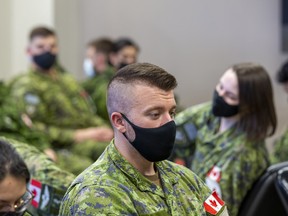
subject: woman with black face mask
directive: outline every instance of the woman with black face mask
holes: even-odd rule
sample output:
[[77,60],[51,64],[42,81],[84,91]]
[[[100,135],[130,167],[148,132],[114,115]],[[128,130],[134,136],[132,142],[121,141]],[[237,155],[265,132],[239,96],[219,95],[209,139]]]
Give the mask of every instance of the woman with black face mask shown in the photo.
[[8,143],[0,140],[0,216],[14,216],[31,215],[27,213],[24,213],[33,197],[33,194],[27,189],[27,185],[30,179],[29,171],[26,165],[22,159],[17,153],[13,147]]
[[175,162],[180,161],[190,168],[204,180],[211,190],[215,190],[226,202],[230,215],[237,215],[241,203],[248,190],[252,187],[252,185],[269,165],[267,151],[265,147],[265,138],[274,133],[276,128],[276,117],[273,99],[273,95],[271,82],[267,72],[262,66],[252,63],[243,63],[234,65],[225,72],[214,90],[212,102],[206,103],[189,108],[178,114],[175,119],[177,126],[176,140],[173,159]]

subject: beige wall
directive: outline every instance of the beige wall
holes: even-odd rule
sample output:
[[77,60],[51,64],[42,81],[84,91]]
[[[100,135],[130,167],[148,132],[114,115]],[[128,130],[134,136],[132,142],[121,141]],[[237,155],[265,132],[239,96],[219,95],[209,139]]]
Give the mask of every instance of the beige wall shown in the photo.
[[280,2],[279,0],[255,0],[247,1],[237,0],[233,1],[229,0],[184,0],[180,1],[170,0],[147,0],[143,1],[127,0],[107,0],[103,1],[97,0],[40,0],[1,0],[0,18],[7,17],[5,21],[1,19],[0,24],[6,30],[1,34],[0,55],[1,59],[0,72],[0,78],[8,78],[7,72],[12,75],[25,67],[27,62],[24,51],[26,40],[26,34],[35,23],[42,23],[54,26],[58,33],[60,44],[60,59],[63,65],[79,79],[83,79],[82,64],[86,43],[91,39],[102,36],[108,36],[115,38],[122,36],[131,36],[141,47],[140,61],[153,63],[163,67],[176,76],[179,83],[177,91],[182,105],[187,106],[210,100],[215,85],[225,69],[235,62],[252,61],[263,64],[269,72],[273,81],[279,123],[278,134],[288,121],[287,105],[287,96],[274,81],[275,73],[281,63],[287,58],[287,54],[281,53]]
[[1,15],[5,19],[1,20],[1,29],[5,29],[3,36],[1,30],[1,41],[6,49],[1,51],[1,55],[5,55],[9,63],[3,71],[0,65],[0,77],[6,79],[20,72],[27,68],[27,64],[28,62],[25,51],[27,42],[27,39],[30,29],[36,25],[43,24],[54,27],[54,0],[24,0],[26,1],[18,0],[1,0]]

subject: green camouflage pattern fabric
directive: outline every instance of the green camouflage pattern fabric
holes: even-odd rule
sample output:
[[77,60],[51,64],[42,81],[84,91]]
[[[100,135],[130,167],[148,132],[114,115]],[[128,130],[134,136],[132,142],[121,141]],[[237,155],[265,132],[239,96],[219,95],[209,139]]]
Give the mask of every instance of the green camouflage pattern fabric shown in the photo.
[[189,165],[193,171],[207,183],[211,184],[209,173],[215,167],[221,171],[215,173],[220,177],[212,183],[213,189],[219,190],[222,195],[222,199],[226,202],[230,215],[236,216],[242,201],[246,194],[253,184],[262,174],[269,165],[268,156],[264,141],[256,143],[247,140],[245,134],[237,129],[236,125],[222,133],[217,133],[220,123],[220,118],[215,117],[211,111],[211,103],[206,103],[188,108],[176,116],[175,120],[177,127],[174,155],[174,159],[180,157],[191,163]]
[[62,202],[59,215],[78,215],[124,215],[128,216],[145,215],[157,215],[161,216],[170,215],[176,216],[191,215],[210,215],[204,211],[203,203],[211,193],[207,186],[193,173],[189,169],[166,160],[155,164],[159,174],[163,189],[159,186],[153,183],[143,176],[119,153],[114,145],[113,140],[98,160],[81,174],[77,177],[67,191]]
[[[78,129],[104,125],[104,121],[94,114],[94,105],[91,99],[85,91],[69,73],[59,73],[56,71],[52,76],[36,71],[29,71],[28,73],[17,76],[9,83],[11,97],[17,100],[19,109],[21,113],[26,112],[31,119],[33,123],[32,129],[43,133],[43,137],[49,137],[49,145],[45,148],[49,147],[57,151],[58,165],[64,169],[77,174],[81,172],[95,161],[109,143],[103,143],[90,140],[75,144],[74,141],[74,135],[75,129]],[[62,149],[69,150],[63,152]],[[75,163],[75,167],[70,165]]]
[[[45,187],[49,188],[49,195],[50,199],[46,207],[42,209],[40,208],[35,208],[31,205],[29,206],[28,211],[30,213],[34,216],[37,215],[58,215],[61,200],[65,193],[68,187],[74,179],[75,177],[74,175],[61,169],[44,154],[34,147],[24,143],[19,142],[15,140],[5,138],[1,136],[0,139],[5,141],[13,145],[17,152],[24,160],[29,170],[31,178],[36,180],[42,183]],[[43,198],[41,196],[40,205]]]
[[288,161],[288,127],[281,137],[274,142],[274,150],[272,154],[271,159],[273,163],[278,163],[286,161]]
[[43,150],[49,147],[50,143],[50,138],[44,134],[40,131],[36,129],[29,128],[23,121],[21,117],[23,113],[19,107],[17,102],[14,98],[10,96],[10,90],[4,82],[0,82],[0,136],[3,136],[21,141],[37,147],[38,149]]
[[87,93],[81,87],[73,77],[67,73],[62,73],[55,72],[54,77],[41,72],[32,70],[25,74],[22,74],[12,80],[10,84],[12,96],[17,99],[19,105],[25,113],[27,113],[32,120],[35,128],[45,131],[49,136],[55,146],[61,146],[70,145],[73,141],[73,133],[74,129],[103,125],[103,120],[95,115],[93,103]]
[[108,66],[106,70],[102,73],[101,74],[97,74],[93,77],[86,80],[82,83],[83,88],[86,90],[91,97],[96,106],[96,114],[107,121],[109,121],[109,116],[106,107],[106,99],[107,87],[109,82],[115,73],[115,69],[113,67],[109,66]]

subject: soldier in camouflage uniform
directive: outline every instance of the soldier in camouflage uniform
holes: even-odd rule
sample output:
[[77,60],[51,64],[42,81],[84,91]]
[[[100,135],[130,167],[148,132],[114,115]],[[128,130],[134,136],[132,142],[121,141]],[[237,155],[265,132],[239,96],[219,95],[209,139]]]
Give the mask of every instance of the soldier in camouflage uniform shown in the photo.
[[61,205],[60,215],[161,215],[182,215],[228,215],[225,204],[216,194],[211,192],[205,184],[189,169],[166,160],[169,156],[173,148],[176,130],[176,126],[173,119],[176,107],[173,91],[177,84],[174,77],[161,68],[147,63],[135,63],[127,66],[118,71],[111,81],[108,87],[107,107],[114,130],[114,138],[98,160],[75,179],[67,191]]
[[30,179],[30,175],[27,167],[24,161],[10,144],[0,139],[0,215],[26,215],[31,215],[26,213],[25,213],[29,204],[33,198],[33,194],[27,189],[27,185]]
[[[278,138],[274,143],[274,150],[272,156],[272,162],[275,163],[286,161],[288,161],[288,128],[287,128],[281,137]],[[278,83],[282,85],[286,93],[288,94],[288,61],[281,66],[281,67],[277,74],[277,79]]]
[[[34,216],[41,215],[48,215],[46,216],[58,215],[61,200],[65,192],[75,177],[74,175],[68,172],[62,170],[53,163],[46,155],[42,153],[36,148],[27,144],[23,143],[10,139],[1,136],[0,140],[11,144],[16,150],[18,154],[22,157],[28,168],[30,173],[30,178],[31,178],[29,187],[31,192],[34,192],[34,199],[28,208],[28,212]],[[39,187],[34,189],[37,185]],[[35,181],[36,185],[33,185]]]
[[[94,161],[101,154],[107,145],[109,140],[113,137],[113,130],[108,126],[104,126],[103,120],[94,114],[93,104],[87,94],[75,80],[67,73],[59,73],[54,66],[57,52],[58,52],[55,33],[51,30],[43,27],[39,27],[32,30],[30,34],[30,41],[27,52],[31,60],[31,69],[25,74],[20,75],[10,82],[12,96],[17,99],[19,107],[21,107],[23,113],[27,113],[33,123],[33,128],[45,132],[49,138],[54,149],[67,149],[58,155],[60,164],[65,164],[62,166],[76,173],[83,170],[91,161],[85,164],[85,161],[89,161],[88,157]],[[76,167],[70,165],[67,161],[70,157],[70,152],[81,155],[83,163],[74,162],[79,166],[83,165],[80,170]],[[65,159],[61,160],[62,155]]]
[[87,79],[83,82],[82,86],[91,97],[97,108],[96,111],[97,115],[109,122],[109,118],[106,107],[106,96],[107,88],[108,84],[112,77],[115,73],[115,69],[109,63],[109,56],[113,49],[113,43],[110,39],[106,38],[102,38],[91,41],[88,45],[86,52],[86,58],[84,62],[84,69]]
[[259,177],[269,165],[268,154],[266,150],[264,141],[267,136],[274,133],[276,126],[276,118],[273,101],[273,97],[271,83],[268,74],[262,66],[251,63],[236,64],[225,72],[215,90],[213,99],[213,103],[206,103],[188,108],[176,116],[176,120],[177,129],[173,160],[176,162],[180,159],[184,159],[183,163],[190,167],[198,175],[204,180],[211,190],[216,190],[219,195],[226,201],[230,215],[237,215],[241,203],[247,192]]

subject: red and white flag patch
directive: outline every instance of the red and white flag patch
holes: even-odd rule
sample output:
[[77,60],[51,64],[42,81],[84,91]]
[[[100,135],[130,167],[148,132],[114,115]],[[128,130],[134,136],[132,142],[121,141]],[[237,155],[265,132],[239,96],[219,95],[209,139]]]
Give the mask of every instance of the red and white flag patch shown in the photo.
[[211,180],[218,182],[221,180],[221,169],[217,166],[213,166],[211,170],[207,173],[207,177],[211,178]]
[[206,199],[204,203],[204,207],[206,211],[207,212],[213,215],[217,215],[222,208],[224,205],[225,207],[225,202],[219,198],[219,197],[216,192],[217,191],[213,191],[211,195]]
[[217,166],[213,166],[209,172],[208,172],[206,177],[205,180],[206,185],[210,188],[211,191],[216,191],[219,196],[220,196],[221,198],[222,194],[219,182],[220,182],[221,178],[221,168]]
[[42,186],[41,182],[38,181],[34,179],[32,179],[29,186],[29,190],[31,191],[34,196],[34,197],[31,202],[32,206],[35,206],[33,207],[38,208],[40,202],[41,194],[41,190]]

